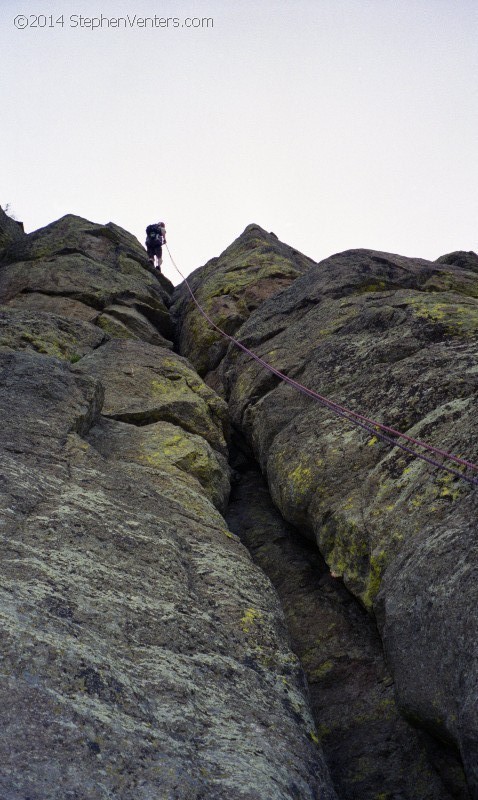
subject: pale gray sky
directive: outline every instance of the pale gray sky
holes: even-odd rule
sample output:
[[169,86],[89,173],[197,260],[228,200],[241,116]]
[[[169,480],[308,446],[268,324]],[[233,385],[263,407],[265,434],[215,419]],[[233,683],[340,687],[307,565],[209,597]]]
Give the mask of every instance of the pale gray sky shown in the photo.
[[[146,224],[164,219],[173,256],[187,273],[219,253],[251,222],[256,222],[316,260],[352,247],[366,247],[433,259],[454,249],[478,250],[478,0],[247,0],[237,3],[214,0],[85,0],[2,0],[0,9],[1,103],[0,204],[8,203],[29,232],[71,212],[98,222],[115,221],[143,240]],[[179,18],[181,27],[140,28],[137,19],[154,16]],[[182,28],[185,18],[213,18],[213,27]],[[106,20],[129,14],[132,28],[107,27]],[[38,23],[47,27],[14,28],[14,18],[21,14]],[[104,16],[102,28],[79,25],[79,15],[88,18]],[[176,284],[179,279],[165,257],[164,271]]]

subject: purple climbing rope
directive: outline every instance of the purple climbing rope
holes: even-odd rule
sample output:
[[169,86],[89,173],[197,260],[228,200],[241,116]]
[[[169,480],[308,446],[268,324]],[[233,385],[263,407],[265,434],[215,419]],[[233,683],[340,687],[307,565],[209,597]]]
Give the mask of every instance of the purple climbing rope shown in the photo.
[[[223,337],[227,339],[271,373],[303,394],[310,397],[331,410],[338,416],[346,419],[356,426],[368,431],[385,443],[399,448],[403,451],[437,468],[445,471],[473,485],[478,487],[478,476],[467,474],[432,457],[440,457],[474,472],[478,472],[478,465],[471,461],[454,455],[444,450],[410,436],[391,427],[378,422],[335,402],[300,383],[274,367],[221,328],[213,321],[198,301],[187,279],[179,269],[172,257],[168,246],[166,245],[172,264],[183,280],[193,301],[201,314],[214,329]],[[431,455],[418,452],[413,447],[420,447]]]

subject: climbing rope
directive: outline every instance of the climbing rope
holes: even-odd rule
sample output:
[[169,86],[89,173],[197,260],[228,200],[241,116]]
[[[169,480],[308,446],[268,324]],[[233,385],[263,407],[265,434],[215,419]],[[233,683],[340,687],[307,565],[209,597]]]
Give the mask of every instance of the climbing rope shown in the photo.
[[[347,408],[325,397],[300,383],[274,367],[221,328],[213,321],[198,301],[187,279],[176,264],[166,243],[167,251],[174,267],[183,280],[196,307],[211,327],[271,373],[303,394],[310,397],[331,410],[338,416],[367,431],[385,443],[398,448],[410,455],[451,474],[473,485],[478,487],[478,476],[468,475],[449,465],[437,460],[432,455],[449,461],[473,472],[478,472],[478,465],[432,445],[410,436],[391,427],[370,419],[364,415]],[[431,455],[418,452],[413,447],[419,447]]]

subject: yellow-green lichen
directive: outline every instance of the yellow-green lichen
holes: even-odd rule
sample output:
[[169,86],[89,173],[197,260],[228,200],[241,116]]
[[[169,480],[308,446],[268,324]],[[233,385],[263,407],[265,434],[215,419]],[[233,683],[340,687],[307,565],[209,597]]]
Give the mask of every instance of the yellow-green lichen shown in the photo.
[[219,472],[219,467],[215,455],[202,438],[184,432],[173,434],[163,434],[160,429],[146,441],[145,440],[139,459],[150,466],[156,468],[165,468],[168,463],[172,463],[181,470],[198,478],[201,483],[207,483],[212,477],[215,472]]
[[309,733],[310,737],[315,744],[320,745],[326,737],[330,735],[331,731],[329,727],[324,724],[320,724],[316,726],[316,731],[310,731]]
[[319,680],[327,675],[334,669],[335,665],[333,661],[329,659],[325,661],[309,673],[308,672],[308,677],[309,681],[314,682]]
[[372,553],[370,557],[370,567],[365,590],[362,596],[362,600],[366,608],[371,608],[380,588],[383,573],[384,573],[387,562],[387,556],[385,550],[380,550],[380,551]]
[[299,463],[292,471],[288,473],[287,478],[293,494],[298,498],[300,498],[307,494],[310,489],[312,474],[311,468]]
[[455,336],[468,336],[474,334],[478,329],[478,304],[470,299],[466,299],[454,294],[440,294],[438,299],[435,295],[423,294],[419,300],[414,298],[410,299],[410,307],[416,317],[434,323],[439,323],[444,327],[445,333]]
[[360,294],[373,293],[384,291],[387,287],[386,282],[379,280],[377,281],[368,283],[361,286],[356,289],[356,294]]
[[138,337],[127,328],[127,326],[107,314],[102,314],[97,319],[95,324],[113,338],[126,339],[137,339]]
[[320,739],[316,732],[312,730],[312,731],[309,732],[309,735],[311,739],[316,745],[320,745]]
[[257,622],[261,620],[262,614],[259,610],[252,608],[247,608],[242,616],[240,624],[242,629],[244,633],[249,633],[252,627],[257,624]]
[[334,517],[332,524],[323,529],[320,533],[320,544],[332,573],[337,577],[343,576],[348,586],[359,594],[363,592],[365,581],[369,566],[369,548],[368,535],[363,526],[354,520],[348,518],[338,512]]

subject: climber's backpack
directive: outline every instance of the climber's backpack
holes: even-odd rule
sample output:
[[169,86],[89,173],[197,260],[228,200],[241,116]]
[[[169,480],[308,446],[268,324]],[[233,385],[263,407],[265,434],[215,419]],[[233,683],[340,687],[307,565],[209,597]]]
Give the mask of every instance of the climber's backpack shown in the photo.
[[146,234],[148,242],[152,244],[162,244],[163,239],[163,235],[160,227],[156,224],[148,225],[146,229]]

